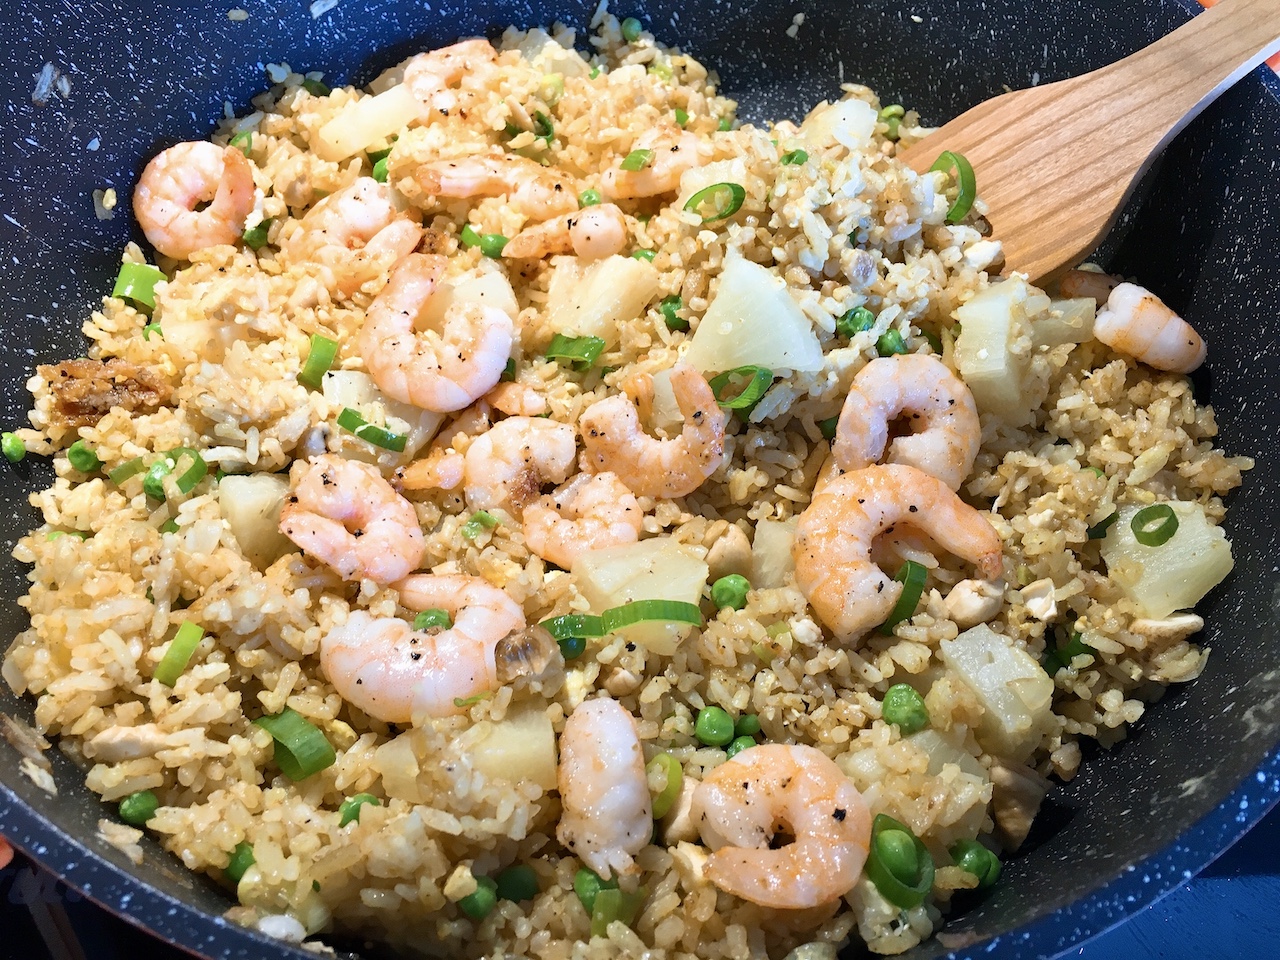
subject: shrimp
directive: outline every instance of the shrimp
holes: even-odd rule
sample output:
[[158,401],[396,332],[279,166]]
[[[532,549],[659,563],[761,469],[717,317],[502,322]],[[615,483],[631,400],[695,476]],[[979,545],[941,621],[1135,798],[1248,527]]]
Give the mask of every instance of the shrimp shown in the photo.
[[413,610],[442,609],[450,614],[454,625],[444,629],[414,630],[411,624],[398,618],[375,617],[364,611],[354,611],[344,624],[325,634],[320,643],[320,663],[325,674],[342,698],[376,719],[389,723],[408,724],[425,717],[451,716],[462,711],[455,701],[493,690],[498,684],[495,650],[501,641],[527,626],[521,607],[501,590],[476,576],[419,574],[396,583],[403,604]]
[[613,473],[606,472],[593,475],[583,473],[551,494],[542,497],[524,509],[523,529],[526,542],[532,552],[563,569],[569,569],[578,556],[587,551],[637,542],[642,527],[643,513],[634,495]]
[[532,160],[514,155],[496,156],[477,155],[458,159],[433,161],[419,165],[412,176],[427,196],[460,199],[506,195],[512,208],[527,218],[540,221],[574,212],[578,207],[577,195],[569,178]]
[[[980,445],[981,429],[975,402],[969,388],[940,361],[926,354],[884,356],[870,361],[855,377],[841,412],[832,447],[833,456],[841,468],[852,471],[878,462],[884,456],[888,462],[908,464],[938,478],[957,491],[971,470]],[[923,427],[908,435],[889,440],[889,424],[907,412],[913,427]]]
[[1117,351],[1159,370],[1181,373],[1193,373],[1204,361],[1207,354],[1206,344],[1194,329],[1145,288],[1131,283],[1120,283],[1111,293],[1104,307],[1098,312],[1094,326],[1094,337]]
[[653,832],[652,806],[640,741],[633,716],[615,701],[603,698],[584,701],[569,715],[561,735],[558,780],[562,811],[556,837],[602,879],[610,879],[614,871],[624,875],[638,871],[632,857],[650,843]]
[[527,384],[512,381],[500,383],[485,395],[485,399],[492,407],[509,416],[538,417],[547,412],[547,402],[545,397]]
[[295,463],[291,472],[291,491],[280,513],[279,530],[303,550],[329,565],[345,580],[369,579],[384,585],[402,578],[420,565],[425,548],[423,535],[412,504],[400,496],[373,465],[328,454]]
[[486,39],[472,39],[458,42],[449,46],[417,55],[409,60],[404,67],[404,84],[428,111],[447,113],[455,109],[460,101],[460,93],[454,87],[469,78],[483,81],[490,78],[498,53]]
[[501,421],[468,446],[465,457],[465,492],[468,503],[473,509],[487,510],[508,505],[521,510],[539,496],[544,483],[562,483],[568,476],[578,449],[573,426],[542,418],[517,416]]
[[[690,816],[706,845],[714,850],[705,863],[704,874],[719,889],[762,906],[783,909],[804,909],[835,901],[856,885],[869,851],[871,815],[867,802],[838,766],[820,750],[806,745],[766,744],[747,748],[711,771],[693,792]],[[794,842],[770,850],[770,842],[781,827],[794,837]]]
[[441,331],[418,332],[414,326],[447,266],[444,257],[410,254],[395,267],[386,286],[369,307],[357,342],[360,353],[377,386],[394,398],[431,411],[446,412],[462,409],[492,389],[499,381],[509,356],[514,336],[514,322],[508,314],[497,308],[474,303],[457,304],[446,316]]
[[1091,298],[1100,304],[1106,302],[1112,290],[1122,282],[1117,277],[1095,270],[1072,269],[1059,281],[1059,292],[1065,298]]
[[859,469],[828,481],[799,518],[792,550],[797,584],[818,615],[840,641],[849,644],[887,618],[902,592],[902,585],[885,574],[871,561],[872,540],[900,522],[928,534],[943,548],[977,565],[987,579],[998,579],[1002,572],[1002,546],[999,536],[984,515],[958,498],[942,481],[908,465],[888,464]]
[[439,489],[449,491],[457,489],[463,483],[465,462],[463,455],[443,447],[433,448],[427,456],[397,470],[396,478],[402,490],[412,491],[430,489]]
[[415,250],[423,236],[423,230],[410,213],[399,210],[392,187],[368,177],[360,177],[350,185],[321,200],[299,222],[301,229],[289,234],[282,243],[282,253],[293,262],[315,262],[327,267],[335,278],[335,285],[345,295],[351,295],[365,283],[380,276]]
[[180,143],[164,150],[147,163],[133,195],[133,209],[138,222],[148,240],[160,253],[178,260],[189,259],[192,254],[208,247],[238,242],[242,234],[245,219],[254,207],[255,189],[251,165],[239,148],[198,141]]
[[725,430],[729,415],[718,407],[713,391],[699,372],[688,364],[679,364],[672,369],[670,380],[684,423],[681,437],[669,440],[660,440],[645,433],[640,423],[636,406],[624,395],[615,395],[592,404],[582,415],[580,425],[584,443],[583,467],[592,472],[612,471],[637,496],[673,498],[687,495],[697,489],[722,463],[725,457]]
[[628,236],[625,215],[612,202],[588,207],[583,210],[563,215],[526,228],[512,238],[503,249],[502,255],[507,258],[528,259],[539,259],[553,254],[572,253],[584,260],[596,260],[619,253],[626,244]]
[[601,178],[601,187],[604,194],[613,199],[632,199],[649,197],[678,191],[683,173],[707,162],[703,142],[694,134],[669,127],[658,127],[643,134],[636,140],[635,149],[652,150],[652,156],[647,166],[635,171],[623,170],[620,165],[604,172]]

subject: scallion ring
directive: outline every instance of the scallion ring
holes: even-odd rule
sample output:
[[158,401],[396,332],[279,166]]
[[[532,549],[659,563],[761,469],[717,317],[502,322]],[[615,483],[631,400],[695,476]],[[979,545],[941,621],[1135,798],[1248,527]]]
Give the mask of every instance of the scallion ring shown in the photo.
[[246,246],[254,250],[258,250],[268,242],[268,235],[270,226],[273,221],[271,217],[262,220],[253,227],[244,231],[242,239]]
[[701,626],[703,621],[699,607],[693,603],[660,599],[637,600],[605,610],[600,616],[605,632],[610,633],[636,623],[654,621],[689,624]]
[[683,769],[679,761],[670,754],[665,752],[657,755],[646,765],[646,774],[649,781],[652,798],[652,814],[655,819],[662,819],[671,809],[679,795],[683,784]]
[[808,159],[808,155],[806,151],[802,149],[796,149],[783,154],[779,161],[783,165],[800,165],[806,163]]
[[473,541],[485,530],[492,530],[500,524],[498,518],[484,510],[474,512],[462,527],[461,534],[467,541]]
[[205,632],[202,627],[190,621],[184,621],[179,627],[169,646],[153,674],[155,680],[168,687],[172,688],[189,663]]
[[342,410],[337,419],[337,425],[372,445],[396,452],[403,452],[407,441],[406,435],[394,432],[382,427],[368,423],[357,410],[347,407]]
[[[719,406],[725,409],[749,411],[761,399],[772,384],[774,375],[770,369],[753,365],[746,365],[721,373],[711,379],[709,383]],[[733,383],[744,379],[749,381],[734,395],[731,388]]]
[[650,149],[637,149],[632,151],[621,161],[620,169],[629,172],[638,172],[651,164],[654,156],[654,151]]
[[141,457],[136,457],[114,468],[108,472],[108,478],[115,484],[119,486],[129,479],[146,470],[145,463]]
[[[739,183],[723,182],[710,185],[694,193],[682,208],[686,211],[697,213],[702,217],[701,223],[706,224],[729,218],[739,210],[745,199],[745,190]],[[705,205],[712,211],[711,215],[702,214],[701,209]]]
[[307,358],[297,377],[298,382],[312,390],[321,390],[324,376],[332,367],[336,357],[338,346],[337,341],[319,334],[312,334],[310,338],[310,346]]
[[336,752],[322,731],[290,707],[286,707],[280,714],[261,717],[253,722],[268,732],[275,742],[274,758],[282,773],[291,780],[297,782],[331,766],[336,761]]
[[903,588],[888,618],[879,628],[880,634],[892,634],[894,626],[913,615],[920,600],[927,577],[927,569],[921,564],[914,561],[906,561],[894,579],[903,584]]
[[1092,540],[1103,539],[1106,535],[1108,530],[1118,519],[1119,515],[1117,511],[1113,511],[1110,515],[1097,523],[1087,528],[1087,539]]
[[148,263],[122,263],[111,296],[131,299],[148,307],[155,307],[155,298],[154,289],[156,284],[167,279],[165,274],[158,268]]
[[958,190],[956,199],[948,210],[945,218],[948,223],[958,223],[969,213],[976,198],[976,179],[973,168],[967,159],[960,154],[952,151],[944,151],[930,168],[931,172],[948,172],[954,168]]
[[879,814],[873,820],[869,852],[865,867],[866,874],[883,897],[891,903],[903,909],[910,909],[921,904],[932,887],[935,870],[933,859],[920,839],[904,824],[884,814]]
[[565,640],[575,638],[601,637],[607,633],[601,617],[588,614],[568,614],[544,620],[538,625],[546,629],[556,640]]
[[1158,547],[1169,541],[1177,533],[1179,521],[1172,507],[1166,503],[1148,505],[1133,515],[1130,525],[1134,537],[1141,545],[1149,547]]

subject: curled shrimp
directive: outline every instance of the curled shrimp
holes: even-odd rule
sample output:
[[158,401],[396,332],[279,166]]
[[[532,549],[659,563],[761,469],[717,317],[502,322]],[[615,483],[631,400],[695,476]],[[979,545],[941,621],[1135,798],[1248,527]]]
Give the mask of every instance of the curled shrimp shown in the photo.
[[724,440],[728,414],[720,409],[710,386],[697,370],[686,364],[678,364],[672,371],[670,380],[684,423],[681,436],[667,441],[645,434],[635,405],[624,395],[616,395],[594,403],[584,411],[579,424],[585,448],[583,456],[584,469],[597,473],[608,471],[615,473],[624,485],[638,496],[672,498],[684,496],[696,490],[723,462],[725,454]]
[[547,412],[547,399],[531,386],[517,381],[500,383],[485,395],[485,401],[495,409],[509,416],[538,417]]
[[652,803],[645,772],[643,754],[634,717],[614,700],[601,698],[581,702],[566,720],[559,744],[558,786],[563,810],[557,830],[557,838],[601,878],[608,880],[616,870],[621,875],[637,871],[632,857],[649,843],[653,833]]
[[596,260],[619,253],[626,245],[628,236],[626,218],[615,204],[605,203],[592,206],[527,227],[513,237],[503,248],[502,257],[521,259],[539,259],[553,254],[572,253],[584,260]]
[[521,607],[502,591],[476,576],[422,574],[405,578],[396,584],[403,604],[413,610],[442,609],[450,613],[452,627],[417,631],[406,620],[373,616],[364,611],[354,611],[343,625],[333,629],[321,639],[320,659],[325,675],[344,699],[377,720],[405,725],[424,717],[443,717],[461,712],[455,701],[493,690],[499,684],[494,652],[501,641],[527,625]]
[[404,84],[428,111],[448,113],[459,105],[459,92],[454,88],[469,78],[486,81],[490,76],[498,54],[489,42],[483,39],[470,39],[415,56],[406,63],[404,69]]
[[423,230],[408,211],[399,210],[393,188],[370,177],[360,177],[351,184],[321,200],[299,221],[300,229],[289,234],[282,243],[282,253],[293,262],[307,261],[322,264],[335,275],[340,292],[349,295],[365,283],[381,275],[415,250],[423,235]]
[[1115,350],[1159,370],[1189,374],[1202,364],[1207,354],[1206,344],[1194,328],[1171,310],[1156,296],[1141,286],[1129,283],[1119,283],[1112,291],[1103,308],[1098,312],[1094,326],[1094,337]]
[[[885,457],[888,462],[911,465],[941,480],[957,491],[971,470],[981,442],[981,429],[975,402],[969,388],[937,358],[923,354],[885,356],[871,360],[856,376],[840,414],[832,447],[833,456],[840,467],[848,471],[868,466]],[[889,440],[889,424],[906,413],[916,432]]]
[[578,203],[572,180],[567,177],[532,160],[515,155],[493,156],[476,155],[459,159],[432,161],[420,165],[414,172],[413,177],[426,195],[451,199],[500,196],[505,195],[512,208],[526,217],[539,221],[576,211]]
[[397,470],[397,479],[402,490],[412,491],[431,489],[439,489],[449,491],[457,489],[463,483],[465,462],[463,455],[442,447],[432,449],[427,456]]
[[1123,281],[1108,274],[1095,270],[1074,269],[1067,272],[1059,283],[1059,292],[1065,298],[1090,298],[1101,304],[1106,302],[1112,290]]
[[[804,909],[835,901],[856,885],[869,851],[871,816],[867,802],[838,766],[817,748],[803,745],[766,744],[745,749],[710,772],[694,790],[689,816],[707,846],[714,850],[704,866],[705,876],[720,889],[757,904],[780,909]],[[769,843],[781,827],[794,837],[793,842],[772,850]]]
[[486,510],[507,506],[520,510],[540,495],[543,483],[563,483],[572,468],[577,451],[576,436],[572,426],[544,418],[516,416],[499,422],[472,442],[465,454],[465,492],[468,503],[472,508]]
[[[162,151],[146,165],[133,195],[133,209],[138,222],[149,242],[163,255],[182,260],[207,247],[237,242],[241,237],[245,220],[253,208],[255,188],[250,163],[239,149],[199,141],[179,143]],[[209,204],[202,209],[197,209],[202,202]]]
[[296,462],[291,471],[291,491],[280,513],[279,530],[305,552],[328,564],[345,580],[369,579],[384,585],[402,578],[420,565],[424,551],[424,539],[413,506],[400,496],[373,465],[327,454]]
[[446,266],[444,257],[410,254],[395,267],[387,284],[369,307],[358,340],[359,351],[373,379],[382,390],[394,398],[428,410],[446,412],[462,409],[492,389],[499,381],[509,356],[514,334],[514,321],[502,310],[472,302],[458,304],[447,313],[441,331],[416,331],[415,323],[431,297]]
[[677,191],[684,172],[702,165],[706,160],[702,142],[695,134],[668,127],[659,127],[642,134],[635,143],[635,150],[645,149],[653,151],[648,165],[634,171],[624,170],[620,165],[603,172],[601,179],[601,188],[605,195],[614,199],[630,199],[650,197]]
[[904,589],[870,560],[874,539],[899,522],[926,533],[944,549],[977,565],[988,580],[1002,576],[1002,546],[999,536],[984,515],[961,500],[942,481],[911,466],[888,464],[859,469],[828,481],[799,518],[792,550],[797,584],[819,616],[841,642],[849,643],[886,620]]
[[642,527],[643,513],[635,496],[614,474],[606,472],[598,474],[580,474],[563,486],[526,507],[523,516],[523,531],[529,550],[567,571],[578,556],[587,551],[637,542]]

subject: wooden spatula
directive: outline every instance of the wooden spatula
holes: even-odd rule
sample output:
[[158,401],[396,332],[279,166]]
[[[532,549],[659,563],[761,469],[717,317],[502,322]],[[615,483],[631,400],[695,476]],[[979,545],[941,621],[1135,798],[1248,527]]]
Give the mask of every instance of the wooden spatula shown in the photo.
[[1088,256],[1114,221],[1137,180],[1164,146],[1215,98],[1280,48],[1280,0],[1224,0],[1148,47],[1106,67],[1076,78],[1001,95],[972,108],[899,155],[916,170],[927,171],[944,149],[962,154],[975,170],[978,196],[987,203],[994,237],[1004,242],[1005,272],[1022,271],[1035,280],[1048,281]]

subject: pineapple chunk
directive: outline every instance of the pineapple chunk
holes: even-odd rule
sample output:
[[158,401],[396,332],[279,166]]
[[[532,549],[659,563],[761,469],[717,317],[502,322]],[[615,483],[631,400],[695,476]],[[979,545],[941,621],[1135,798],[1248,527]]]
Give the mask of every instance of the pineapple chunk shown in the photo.
[[876,110],[864,101],[850,98],[830,103],[823,101],[807,115],[800,128],[800,136],[815,148],[820,149],[838,143],[854,151],[863,150],[870,144],[878,118]]
[[227,475],[218,484],[219,505],[223,517],[227,522],[243,554],[259,569],[264,569],[282,556],[297,549],[294,545],[279,529],[280,512],[289,489],[288,477],[278,475],[259,473],[246,475]]
[[976,734],[983,748],[999,756],[1020,762],[1031,755],[1050,725],[1054,683],[1034,658],[1014,645],[1010,639],[981,624],[940,645],[941,658],[945,665],[974,692],[986,711]]
[[794,570],[794,560],[792,555],[797,519],[793,518],[785,521],[760,520],[756,525],[752,548],[752,571],[751,584],[758,589],[770,589],[784,586]]
[[961,377],[972,392],[979,412],[993,414],[1013,425],[1026,423],[1030,415],[1030,404],[1023,390],[1023,381],[1030,365],[1032,320],[1047,312],[1051,302],[1043,292],[1031,286],[1018,274],[1009,279],[992,285],[955,310],[955,317],[963,326],[956,343],[956,358]]
[[[572,574],[578,589],[591,605],[592,612],[598,613],[634,600],[663,599],[699,604],[706,586],[709,567],[690,550],[669,537],[657,537],[631,544],[586,552],[573,563]],[[692,629],[692,625],[653,621],[637,623],[620,630],[618,634],[659,654],[671,655]]]
[[1065,343],[1082,343],[1092,338],[1096,312],[1096,301],[1090,298],[1052,300],[1048,311],[1034,318],[1031,327],[1032,336],[1036,346],[1054,346]]
[[446,315],[455,304],[476,303],[498,309],[514,318],[519,312],[519,306],[510,284],[497,267],[440,284],[426,304],[419,325],[425,328],[438,329],[443,325]]
[[574,257],[557,258],[549,287],[546,313],[549,327],[556,332],[571,336],[593,336],[604,340],[611,350],[619,341],[618,323],[637,318],[659,291],[658,272],[650,263],[636,258],[613,255],[582,267]]
[[785,281],[767,268],[733,253],[727,256],[716,293],[692,338],[685,359],[702,372],[720,372],[747,365],[759,365],[777,373],[784,370],[810,372],[821,369],[823,362],[822,350],[808,320],[788,293]]
[[1142,508],[1137,505],[1120,505],[1118,519],[1111,525],[1101,546],[1101,554],[1107,564],[1109,577],[1139,606],[1143,616],[1162,620],[1175,610],[1192,608],[1211,589],[1223,580],[1234,566],[1231,548],[1224,531],[1210,522],[1201,506],[1194,502],[1168,502],[1178,520],[1177,532],[1160,546],[1144,546],[1135,539],[1131,525],[1134,515]]
[[[368,374],[358,371],[334,370],[324,376],[323,391],[325,399],[336,408],[335,415],[343,406],[355,409],[371,422],[377,422],[380,416],[385,418],[389,430],[406,433],[406,446],[402,454],[391,454],[400,462],[408,462],[436,433],[444,420],[444,415],[416,407],[396,400],[382,393]],[[371,460],[384,451],[362,444],[352,446],[352,454],[344,448],[344,456],[353,457],[354,453],[367,453]]]
[[517,711],[510,712],[502,721],[492,723],[486,737],[473,747],[471,755],[474,766],[490,778],[516,782],[527,780],[547,791],[555,788],[557,780],[557,757],[555,735],[551,722],[542,707],[531,705]]

